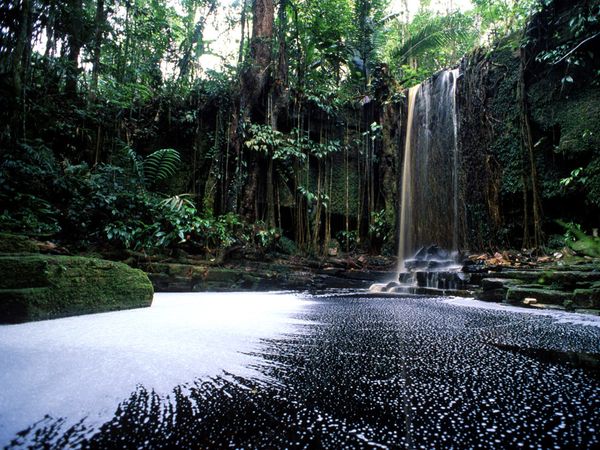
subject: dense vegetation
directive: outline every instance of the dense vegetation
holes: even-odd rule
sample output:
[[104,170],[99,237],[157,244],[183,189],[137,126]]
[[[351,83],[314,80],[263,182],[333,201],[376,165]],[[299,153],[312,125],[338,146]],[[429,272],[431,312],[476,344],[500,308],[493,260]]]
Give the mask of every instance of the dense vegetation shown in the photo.
[[[424,0],[416,13],[409,13],[409,1],[394,10],[385,0],[244,0],[224,7],[215,0],[67,0],[0,1],[0,111],[2,127],[0,138],[0,227],[5,230],[52,237],[84,247],[108,245],[142,250],[181,247],[211,256],[235,244],[319,254],[338,244],[344,250],[394,251],[395,202],[392,152],[403,133],[391,131],[390,110],[402,111],[402,89],[424,80],[441,69],[457,65],[462,56],[480,47],[483,54],[501,49],[512,52],[528,44],[524,28],[530,14],[552,6],[552,1],[475,0],[469,11],[432,7]],[[561,80],[567,90],[590,75],[572,67],[590,64],[585,39],[593,39],[598,26],[598,2],[585,2],[587,6],[573,16],[576,32],[538,54],[538,64],[568,65]],[[581,129],[590,146],[583,158],[573,156],[573,170],[557,179],[561,185],[597,202],[597,153],[596,130]],[[219,50],[206,31],[216,25],[238,38],[233,58],[225,57],[220,70],[205,69],[202,57]],[[540,209],[534,194],[535,240],[507,241],[542,246]],[[577,153],[584,149],[560,147],[557,152]]]

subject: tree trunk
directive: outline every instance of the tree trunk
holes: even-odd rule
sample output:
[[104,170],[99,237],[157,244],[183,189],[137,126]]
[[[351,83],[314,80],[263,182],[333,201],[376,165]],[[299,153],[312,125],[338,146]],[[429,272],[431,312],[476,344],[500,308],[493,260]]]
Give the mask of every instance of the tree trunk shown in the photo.
[[271,41],[273,37],[274,15],[274,7],[273,0],[253,0],[253,35],[250,43],[252,62],[258,72],[256,73],[259,78],[265,75],[263,71],[269,66],[271,59]]
[[[529,173],[527,178],[530,183],[532,198],[533,234],[533,245],[537,249],[543,244],[542,221],[542,210],[538,187],[537,172],[534,150],[534,145],[529,115],[529,111],[527,99],[527,88],[525,76],[526,66],[526,52],[525,48],[521,48],[520,57],[521,62],[520,67],[519,91],[521,115],[521,131],[526,155],[523,156],[529,161]],[[524,182],[525,196],[529,187]],[[526,218],[529,214],[525,210],[525,226],[527,226]]]
[[[244,72],[242,76],[242,87],[241,91],[242,103],[242,110],[247,109],[250,115],[251,121],[259,123],[264,122],[265,112],[265,104],[267,88],[267,84],[269,77],[269,69],[271,62],[271,53],[273,33],[274,17],[274,9],[273,0],[253,0],[253,21],[252,38],[250,44],[250,66]],[[258,108],[262,106],[262,111]]]
[[17,36],[17,40],[13,54],[12,63],[12,78],[15,97],[20,99],[22,94],[22,83],[24,72],[24,61],[23,61],[26,48],[28,46],[30,37],[28,33],[30,17],[30,0],[22,0],[21,11]]
[[[196,46],[203,41],[203,34],[208,17],[216,10],[216,4],[210,4],[208,11],[202,11],[200,20],[194,25],[192,30],[188,29],[186,39],[184,52],[179,62],[180,73],[179,74],[179,80],[186,80],[194,66],[193,65],[194,55]],[[191,23],[195,18],[197,11],[197,6],[192,4],[188,13],[188,18],[189,22],[188,27],[191,27]],[[202,52],[204,49],[204,44],[202,44]]]
[[243,63],[244,50],[245,38],[246,18],[247,0],[243,0],[240,20],[241,24],[241,34],[239,50],[238,55],[238,68],[241,68]]
[[92,54],[92,66],[91,81],[89,95],[89,101],[92,102],[96,101],[100,66],[101,47],[103,38],[105,22],[104,0],[97,0],[96,7],[94,43]]
[[288,78],[288,73],[287,52],[285,36],[287,20],[286,8],[288,0],[280,0],[279,12],[278,16],[279,22],[278,39],[279,43],[278,56],[278,62],[277,79],[279,89],[283,89],[287,86]]
[[232,106],[232,115],[228,130],[229,138],[228,151],[232,152],[235,156],[235,164],[231,169],[234,175],[228,179],[225,210],[227,212],[237,212],[239,205],[239,194],[243,173],[243,167],[241,141],[240,117],[239,104]]
[[[271,62],[271,54],[274,20],[274,9],[273,0],[253,0],[253,23],[252,38],[250,44],[250,66],[242,74],[239,113],[243,123],[248,119],[254,123],[265,123],[268,94],[269,69]],[[248,220],[255,220],[257,215],[256,206],[256,197],[258,190],[259,175],[261,167],[256,155],[251,155],[249,165],[249,175],[245,187],[242,207],[243,213]]]
[[[279,10],[279,23],[278,38],[279,42],[278,53],[278,63],[275,81],[270,92],[269,105],[269,113],[271,126],[274,131],[278,130],[279,117],[282,112],[286,111],[289,101],[289,96],[286,88],[287,84],[287,61],[284,26],[286,21],[286,14],[285,9],[287,0],[281,0]],[[266,182],[267,204],[267,224],[271,227],[275,226],[274,172],[273,159],[274,149],[272,149],[268,156],[268,162]]]
[[246,183],[243,196],[241,210],[242,215],[250,222],[253,222],[257,220],[256,202],[256,194],[258,190],[259,168],[258,162],[254,159],[249,168],[249,174]]
[[55,34],[55,6],[50,3],[48,11],[46,31],[46,42],[44,56],[46,58],[53,57],[55,52],[56,43],[54,38]]
[[70,5],[70,19],[69,21],[67,63],[65,91],[71,97],[76,97],[77,91],[77,84],[79,72],[78,62],[82,44],[83,21],[82,0],[71,0]]
[[273,163],[272,152],[268,157],[268,162],[266,178],[266,203],[267,201],[266,210],[267,211],[266,218],[266,223],[269,228],[273,228],[276,226],[275,219],[275,208],[274,185]]

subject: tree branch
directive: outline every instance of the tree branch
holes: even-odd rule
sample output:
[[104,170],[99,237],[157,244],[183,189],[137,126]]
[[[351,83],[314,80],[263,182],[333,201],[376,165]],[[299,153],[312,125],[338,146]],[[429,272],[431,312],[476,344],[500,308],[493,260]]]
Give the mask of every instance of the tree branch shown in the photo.
[[555,65],[561,62],[573,53],[580,47],[587,42],[599,36],[600,36],[600,32],[599,32],[594,35],[585,39],[561,58],[552,65]]

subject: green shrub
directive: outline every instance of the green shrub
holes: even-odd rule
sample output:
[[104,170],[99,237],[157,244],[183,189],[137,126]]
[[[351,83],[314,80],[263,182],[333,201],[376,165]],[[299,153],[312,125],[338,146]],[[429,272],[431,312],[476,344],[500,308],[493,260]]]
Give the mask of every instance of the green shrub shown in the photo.
[[353,251],[357,250],[359,243],[359,234],[357,230],[345,231],[345,230],[337,233],[336,236],[337,240],[341,243],[341,249],[344,251]]
[[600,257],[600,237],[594,236],[590,236],[583,232],[579,224],[559,222],[566,230],[565,235],[565,244],[575,251],[586,256],[596,257]]

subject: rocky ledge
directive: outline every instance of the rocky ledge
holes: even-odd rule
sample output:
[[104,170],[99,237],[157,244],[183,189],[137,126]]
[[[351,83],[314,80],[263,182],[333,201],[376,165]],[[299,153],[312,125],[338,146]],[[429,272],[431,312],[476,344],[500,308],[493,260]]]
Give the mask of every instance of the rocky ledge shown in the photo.
[[32,252],[30,253],[0,253],[0,324],[17,323],[83,314],[94,313],[150,306],[153,298],[153,288],[145,273],[121,263],[86,257],[41,254],[33,252],[40,250],[40,245],[3,234],[0,238],[0,249],[6,252],[16,249],[6,244],[9,239],[17,243],[17,250]]
[[398,282],[375,285],[371,291],[387,293],[408,293],[422,295],[446,295],[472,297],[485,301],[500,302],[529,307],[563,309],[600,314],[600,258],[578,257],[567,252],[557,253],[553,256],[531,257],[518,252],[505,252],[492,255],[473,255],[467,258],[464,263],[458,264],[435,246],[421,250],[415,258],[406,262],[406,272],[400,274]]
[[504,268],[486,272],[470,274],[471,282],[477,283],[480,287],[475,292],[476,298],[488,301],[501,301],[514,304],[523,304],[529,306],[553,305],[563,307],[568,310],[581,309],[600,309],[600,271],[596,265],[585,266],[561,267],[552,266],[538,269],[520,270]]
[[391,270],[388,259],[366,258],[352,258],[344,259],[328,258],[322,260],[288,257],[262,261],[244,260],[235,261],[225,264],[213,265],[204,261],[194,261],[190,259],[169,259],[161,261],[139,261],[134,264],[147,273],[154,286],[156,292],[244,291],[291,290],[314,290],[330,288],[352,288],[356,289],[367,288],[373,283],[382,279],[393,277],[395,273]]

